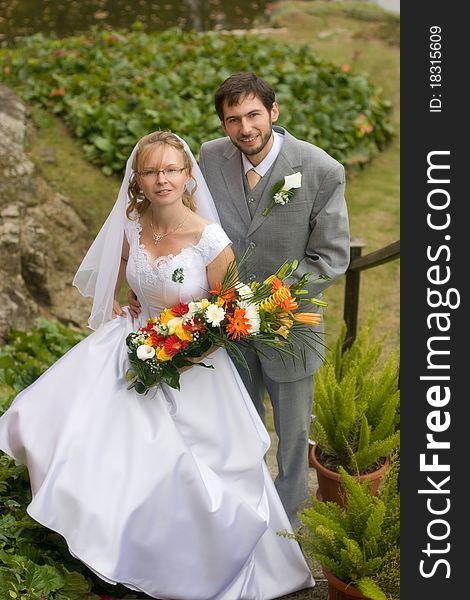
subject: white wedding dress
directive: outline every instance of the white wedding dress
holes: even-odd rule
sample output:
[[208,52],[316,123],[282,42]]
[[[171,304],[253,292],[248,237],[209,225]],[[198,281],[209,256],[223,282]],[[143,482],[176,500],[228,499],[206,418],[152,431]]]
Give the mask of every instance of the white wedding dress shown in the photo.
[[[37,521],[64,536],[71,553],[108,582],[118,582],[157,598],[181,600],[268,600],[315,585],[297,542],[276,533],[291,527],[263,459],[271,441],[225,349],[217,349],[207,360],[215,369],[193,367],[181,375],[181,391],[164,386],[142,396],[128,389],[124,377],[127,366],[126,335],[167,306],[207,295],[206,265],[230,242],[218,224],[207,225],[199,242],[173,256],[163,257],[151,264],[144,248],[140,246],[139,222],[128,221],[125,231],[131,247],[126,276],[144,308],[139,323],[128,316],[108,321],[67,353],[27,389],[20,393],[0,420],[0,448],[28,467],[33,495],[28,512]],[[182,269],[183,282],[171,280],[175,269]]]

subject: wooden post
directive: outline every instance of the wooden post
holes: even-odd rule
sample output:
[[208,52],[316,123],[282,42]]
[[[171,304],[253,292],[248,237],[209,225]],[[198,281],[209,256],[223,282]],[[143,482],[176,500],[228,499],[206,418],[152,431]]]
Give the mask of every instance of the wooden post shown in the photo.
[[359,301],[360,283],[360,271],[351,267],[353,260],[361,256],[362,249],[365,245],[364,241],[359,238],[352,238],[350,245],[350,266],[346,272],[345,292],[344,303],[344,312],[343,317],[346,324],[346,335],[342,350],[343,352],[351,346],[357,334]]

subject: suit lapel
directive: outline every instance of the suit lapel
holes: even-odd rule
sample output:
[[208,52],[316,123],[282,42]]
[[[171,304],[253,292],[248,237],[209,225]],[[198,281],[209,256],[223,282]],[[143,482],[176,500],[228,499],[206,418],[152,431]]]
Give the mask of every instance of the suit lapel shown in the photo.
[[272,188],[275,183],[284,179],[285,176],[294,173],[301,165],[301,160],[300,151],[296,143],[296,139],[283,129],[276,126],[273,128],[285,136],[281,150],[273,165],[265,190],[250,225],[248,232],[248,236],[258,229],[268,218],[262,215],[263,210],[272,202]]
[[240,152],[233,146],[224,153],[226,160],[221,169],[228,191],[233,203],[240,215],[246,227],[250,227],[251,217],[245,198],[245,192],[242,177],[241,161]]

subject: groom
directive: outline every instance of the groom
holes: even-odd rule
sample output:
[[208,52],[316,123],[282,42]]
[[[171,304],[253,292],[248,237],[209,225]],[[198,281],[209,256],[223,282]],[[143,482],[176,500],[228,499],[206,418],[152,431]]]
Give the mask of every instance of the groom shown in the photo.
[[[344,273],[349,264],[349,233],[347,209],[344,196],[345,178],[343,166],[318,147],[294,137],[281,127],[273,126],[280,114],[274,91],[268,83],[251,72],[235,73],[224,81],[215,94],[215,107],[226,137],[203,143],[200,152],[200,167],[216,204],[222,226],[231,240],[237,261],[250,248],[249,256],[240,274],[243,281],[263,280],[278,269],[284,262],[298,259],[300,264],[293,277],[299,278],[307,271],[315,275],[308,291],[316,297]],[[267,391],[272,405],[275,429],[279,440],[277,455],[278,473],[275,484],[293,527],[300,524],[296,513],[308,497],[308,441],[313,401],[313,374],[322,362],[321,343],[315,352],[306,348],[306,367],[301,360],[294,362],[274,352],[259,356],[252,352],[245,353],[250,373],[240,365],[236,365],[262,420],[265,416],[264,399]],[[273,202],[272,186],[293,173],[301,173],[301,185],[286,205],[276,204],[265,217],[262,212]]]

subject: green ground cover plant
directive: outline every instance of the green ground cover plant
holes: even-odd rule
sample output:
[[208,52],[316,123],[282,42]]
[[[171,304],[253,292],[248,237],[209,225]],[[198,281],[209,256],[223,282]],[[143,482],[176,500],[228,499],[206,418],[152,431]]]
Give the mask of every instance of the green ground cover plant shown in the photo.
[[282,123],[295,135],[318,145],[350,169],[363,165],[384,148],[394,133],[389,118],[391,105],[365,76],[345,73],[340,67],[321,58],[307,45],[291,47],[266,38],[261,45],[256,37],[248,35],[237,36],[213,32],[199,33],[170,29],[162,33],[102,31],[95,29],[87,34],[58,40],[38,35],[24,38],[18,48],[0,50],[2,81],[16,89],[25,100],[38,103],[62,117],[76,136],[83,140],[87,159],[101,166],[106,174],[122,170],[129,154],[137,139],[154,129],[169,129],[181,133],[196,154],[202,141],[220,136],[220,124],[213,108],[213,92],[223,79],[236,70],[257,70],[263,64],[263,76],[277,90],[277,99],[284,108]]
[[0,414],[4,412],[12,400],[18,393],[36,380],[41,374],[67,351],[87,335],[83,332],[66,326],[57,321],[50,321],[43,319],[38,319],[33,327],[27,331],[11,330],[7,337],[5,345],[0,348]]

